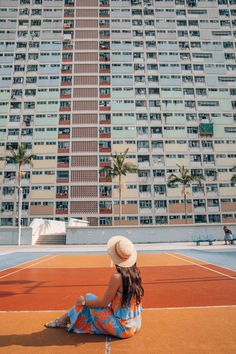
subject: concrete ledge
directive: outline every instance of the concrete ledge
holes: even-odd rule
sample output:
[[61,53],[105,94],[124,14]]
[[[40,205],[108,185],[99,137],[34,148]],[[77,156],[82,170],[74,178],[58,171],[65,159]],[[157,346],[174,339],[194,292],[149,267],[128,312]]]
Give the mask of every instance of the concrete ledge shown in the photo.
[[[144,226],[134,226],[126,227],[128,226],[104,227],[89,227],[85,228],[69,227],[67,229],[66,245],[75,244],[106,244],[109,238],[115,235],[122,235],[128,238],[135,243],[149,243],[172,242],[191,242],[199,236],[211,237],[217,240],[224,240],[223,224],[206,224],[194,225],[191,224],[187,225]],[[234,234],[235,232],[236,224],[228,224]]]
[[[0,245],[17,245],[18,243],[18,228],[16,227],[0,227]],[[31,245],[32,243],[32,229],[29,227],[22,227],[21,241],[21,245]]]

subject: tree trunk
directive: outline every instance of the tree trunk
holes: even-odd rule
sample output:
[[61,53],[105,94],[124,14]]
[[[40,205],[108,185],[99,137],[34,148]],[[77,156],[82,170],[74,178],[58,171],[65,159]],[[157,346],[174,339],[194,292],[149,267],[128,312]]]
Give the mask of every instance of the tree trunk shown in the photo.
[[121,225],[121,175],[119,175],[119,225]]
[[21,169],[19,165],[18,174],[18,187],[17,185],[18,191],[18,245],[22,244],[21,243],[21,217],[22,199],[22,195],[21,178]]
[[188,223],[187,216],[187,203],[186,194],[185,187],[183,192],[184,194],[184,201],[185,215],[185,223],[187,224]]

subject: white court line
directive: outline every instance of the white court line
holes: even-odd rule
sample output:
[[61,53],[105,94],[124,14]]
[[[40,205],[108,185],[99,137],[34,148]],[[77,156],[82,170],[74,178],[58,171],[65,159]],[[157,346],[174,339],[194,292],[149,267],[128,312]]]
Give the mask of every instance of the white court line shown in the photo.
[[110,336],[106,336],[105,350],[105,354],[110,354],[111,352],[111,337]]
[[[220,268],[223,268],[232,272],[236,272],[236,270],[222,265],[220,265],[216,263],[211,263],[205,261],[207,260],[204,260],[201,256],[197,255],[197,260],[206,263],[216,266]],[[188,258],[192,258],[192,259],[196,257],[192,257],[187,255],[183,255],[183,256]],[[233,251],[228,251],[231,252]],[[217,250],[216,251],[217,253]]]
[[[222,308],[236,308],[236,305],[214,305],[212,306],[199,306],[175,307],[157,308],[145,308],[142,310],[147,311],[154,311],[171,310],[182,310],[197,309],[201,309]],[[0,312],[1,314],[1,310]]]
[[[19,272],[31,267],[44,262],[48,260],[50,260],[58,256],[59,255],[54,255],[54,256],[44,259],[38,262],[36,262],[25,267],[17,270],[13,272],[11,272],[2,276],[0,276],[0,279],[4,278],[8,276]],[[48,257],[48,255],[43,257],[42,258]],[[28,263],[30,262],[26,262],[22,264]],[[18,264],[17,266],[19,266]],[[12,266],[11,268],[13,268]]]
[[[169,310],[167,311],[176,310],[181,310],[202,309],[206,309],[229,308],[236,308],[236,305],[215,305],[211,306],[198,306],[174,307],[154,308],[144,308],[143,311],[164,311]],[[15,313],[56,313],[60,312],[64,313],[69,310],[63,310],[59,309],[61,310],[0,310],[0,314]]]
[[[236,280],[236,277],[232,276],[229,275],[219,271],[215,270],[203,265],[197,263],[189,260],[185,258],[180,257],[170,253],[165,253],[168,255],[186,262],[196,265],[200,267],[208,270],[215,273],[222,275],[231,279]],[[211,264],[210,262],[209,264]]]
[[[35,259],[31,260],[28,260],[24,262],[16,264],[16,265],[2,269],[1,268],[0,273],[10,269],[15,268],[24,264],[26,264],[34,261]],[[35,258],[38,259],[39,259],[50,256],[50,254],[48,254],[46,255],[41,257]]]

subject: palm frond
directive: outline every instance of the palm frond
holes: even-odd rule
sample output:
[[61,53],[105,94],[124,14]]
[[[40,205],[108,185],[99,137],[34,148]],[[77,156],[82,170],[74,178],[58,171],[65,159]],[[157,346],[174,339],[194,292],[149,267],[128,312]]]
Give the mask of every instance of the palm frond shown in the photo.
[[178,183],[182,182],[181,181],[180,177],[172,173],[168,178],[167,182],[167,186],[170,187],[171,187],[175,184]]
[[236,182],[236,174],[234,174],[231,178],[231,184],[233,184],[233,186]]
[[10,146],[9,148],[10,156],[6,156],[4,159],[18,165],[20,167],[26,164],[30,164],[31,166],[33,165],[33,161],[36,157],[36,155],[32,154],[27,154],[27,146],[24,144],[20,144],[22,145],[18,145],[17,149],[14,149]]

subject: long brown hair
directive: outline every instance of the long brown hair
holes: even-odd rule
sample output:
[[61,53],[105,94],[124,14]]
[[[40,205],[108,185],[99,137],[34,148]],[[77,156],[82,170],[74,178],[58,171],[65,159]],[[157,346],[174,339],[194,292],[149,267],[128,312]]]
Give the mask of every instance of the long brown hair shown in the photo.
[[144,294],[144,290],[142,286],[141,274],[135,263],[132,267],[127,268],[121,267],[117,265],[116,266],[117,271],[121,274],[122,278],[123,288],[122,307],[123,306],[129,305],[133,295],[136,299],[137,306],[141,302],[141,298]]

